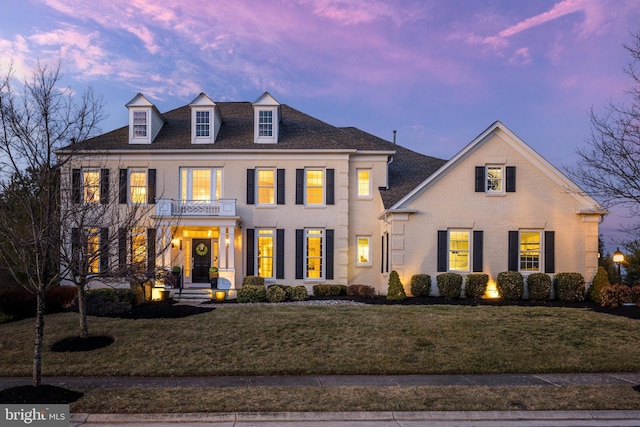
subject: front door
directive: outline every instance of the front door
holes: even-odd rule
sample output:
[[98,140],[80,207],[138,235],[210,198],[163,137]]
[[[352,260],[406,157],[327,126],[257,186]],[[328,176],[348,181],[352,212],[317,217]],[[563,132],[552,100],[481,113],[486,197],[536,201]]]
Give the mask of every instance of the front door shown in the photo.
[[193,249],[193,268],[192,283],[209,283],[208,271],[211,266],[211,260],[212,256],[211,251],[211,239],[193,239],[192,245]]

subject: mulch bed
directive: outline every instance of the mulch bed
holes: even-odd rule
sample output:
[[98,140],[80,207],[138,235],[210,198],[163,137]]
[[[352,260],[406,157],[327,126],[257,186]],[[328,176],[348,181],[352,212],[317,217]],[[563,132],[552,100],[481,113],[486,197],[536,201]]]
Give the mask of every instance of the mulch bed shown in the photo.
[[85,394],[52,385],[41,385],[37,387],[27,385],[25,386],[19,386],[6,389],[0,391],[0,403],[5,404],[68,404],[81,398]]

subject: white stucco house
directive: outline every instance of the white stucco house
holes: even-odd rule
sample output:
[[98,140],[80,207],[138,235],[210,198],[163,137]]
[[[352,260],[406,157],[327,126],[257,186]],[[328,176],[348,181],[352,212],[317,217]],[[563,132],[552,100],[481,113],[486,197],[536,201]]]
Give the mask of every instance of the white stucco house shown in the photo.
[[607,211],[500,122],[493,123],[450,160],[431,158],[354,128],[337,128],[277,101],[267,92],[253,102],[215,102],[202,93],[187,105],[162,113],[140,93],[125,105],[129,112],[129,125],[62,149],[58,154],[76,156],[62,171],[75,188],[75,203],[98,202],[83,199],[87,186],[118,188],[120,205],[151,204],[152,227],[144,231],[109,231],[121,234],[117,256],[124,260],[143,246],[172,240],[169,249],[147,261],[153,266],[182,267],[185,289],[207,286],[209,266],[219,267],[220,287],[234,292],[248,275],[264,276],[266,282],[311,287],[316,283],[367,284],[385,295],[390,271],[397,270],[408,292],[411,275],[422,273],[434,277],[441,272],[487,273],[492,283],[500,271],[541,272],[580,272],[589,283],[598,268],[598,226]]

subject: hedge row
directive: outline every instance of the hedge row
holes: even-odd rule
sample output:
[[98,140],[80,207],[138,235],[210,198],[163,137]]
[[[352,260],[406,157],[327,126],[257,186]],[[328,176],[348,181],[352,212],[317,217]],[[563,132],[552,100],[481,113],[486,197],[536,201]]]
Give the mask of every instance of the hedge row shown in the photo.
[[308,299],[308,292],[304,286],[287,286],[276,284],[270,286],[266,288],[262,285],[246,284],[237,291],[237,302],[242,303],[271,302],[298,301],[302,301]]
[[[0,291],[0,311],[8,315],[21,318],[35,316],[36,310],[36,296],[23,288],[13,288]],[[57,286],[50,289],[45,296],[45,309],[46,313],[54,313],[63,311],[69,309],[73,303],[77,294],[76,286]]]

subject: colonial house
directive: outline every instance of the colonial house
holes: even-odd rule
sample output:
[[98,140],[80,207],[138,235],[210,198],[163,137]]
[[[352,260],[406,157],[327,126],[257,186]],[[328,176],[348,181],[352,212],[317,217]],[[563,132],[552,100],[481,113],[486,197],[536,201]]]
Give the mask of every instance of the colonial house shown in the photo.
[[129,112],[129,125],[62,149],[58,154],[75,156],[63,172],[74,186],[78,204],[93,202],[82,198],[88,186],[118,188],[120,205],[149,204],[153,228],[121,235],[118,252],[110,255],[124,260],[144,247],[158,247],[171,240],[166,251],[146,261],[152,266],[181,267],[184,289],[207,287],[210,266],[219,267],[219,287],[233,295],[247,275],[263,276],[266,282],[311,287],[316,283],[367,284],[385,295],[390,271],[396,270],[408,292],[411,275],[422,273],[434,277],[442,272],[487,273],[492,284],[500,271],[513,270],[526,274],[538,273],[580,272],[589,282],[597,270],[598,226],[607,211],[501,123],[496,121],[449,161],[423,155],[354,128],[337,128],[277,101],[267,92],[253,102],[215,102],[202,93],[189,104],[163,114],[140,93],[125,105]]

